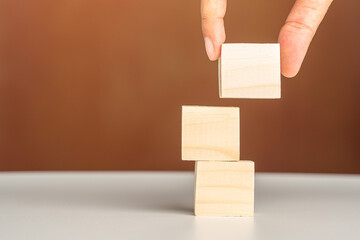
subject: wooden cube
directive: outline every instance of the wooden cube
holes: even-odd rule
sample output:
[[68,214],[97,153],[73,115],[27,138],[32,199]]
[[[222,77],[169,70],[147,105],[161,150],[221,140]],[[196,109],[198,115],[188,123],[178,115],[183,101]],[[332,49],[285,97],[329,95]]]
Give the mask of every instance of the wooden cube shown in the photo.
[[238,162],[229,162],[207,161],[196,162],[195,173],[196,178],[195,183],[195,216],[253,216],[254,212],[254,162],[241,160]]
[[182,160],[198,161],[201,160],[219,160],[238,161],[240,158],[240,111],[238,107],[216,107],[194,106],[182,106]]
[[219,74],[219,92],[220,98],[256,98],[277,99],[281,97],[281,84],[280,61],[280,44],[251,44],[229,43],[222,45],[221,56],[218,62]]

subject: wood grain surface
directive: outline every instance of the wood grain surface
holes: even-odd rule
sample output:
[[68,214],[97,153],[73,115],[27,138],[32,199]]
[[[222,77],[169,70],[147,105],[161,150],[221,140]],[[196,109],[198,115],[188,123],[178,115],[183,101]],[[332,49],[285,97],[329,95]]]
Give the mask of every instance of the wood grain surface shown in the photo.
[[240,158],[240,109],[237,107],[220,107],[198,106],[182,106],[182,160],[217,160],[221,161],[226,160],[238,161]]
[[253,216],[254,212],[254,162],[241,160],[238,162],[228,162],[202,161],[196,162],[195,173],[196,178],[195,189],[195,215],[200,216]]
[[219,90],[221,98],[265,98],[276,99],[281,97],[281,85],[280,62],[280,44],[259,44],[237,43],[228,43],[222,45],[222,49],[221,56],[219,60]]

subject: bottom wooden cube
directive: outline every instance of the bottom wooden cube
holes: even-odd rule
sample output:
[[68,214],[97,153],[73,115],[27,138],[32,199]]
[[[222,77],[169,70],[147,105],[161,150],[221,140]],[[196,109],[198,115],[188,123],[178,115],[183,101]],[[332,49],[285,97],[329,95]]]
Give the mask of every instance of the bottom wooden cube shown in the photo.
[[254,212],[254,161],[247,161],[241,160],[238,162],[200,161],[196,161],[195,172],[195,216],[253,216]]

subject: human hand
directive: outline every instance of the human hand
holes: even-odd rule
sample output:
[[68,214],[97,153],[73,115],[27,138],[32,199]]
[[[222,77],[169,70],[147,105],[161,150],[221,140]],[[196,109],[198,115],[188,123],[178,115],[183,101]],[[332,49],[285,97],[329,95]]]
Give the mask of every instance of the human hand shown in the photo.
[[[287,77],[293,77],[298,73],[311,41],[317,29],[328,9],[332,1],[333,0],[296,0],[296,1],[283,27],[281,28],[278,40],[280,44],[281,66],[282,74]],[[226,10],[226,0],[201,0],[201,10],[202,28],[205,44],[205,48],[208,56],[211,61],[215,61],[220,57],[221,51],[221,45],[225,40],[224,18]]]

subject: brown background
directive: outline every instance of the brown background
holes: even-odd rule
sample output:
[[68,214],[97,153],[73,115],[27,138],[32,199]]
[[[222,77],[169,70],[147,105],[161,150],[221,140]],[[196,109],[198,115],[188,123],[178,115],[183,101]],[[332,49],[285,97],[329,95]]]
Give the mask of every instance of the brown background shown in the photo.
[[[217,84],[217,64],[208,61],[204,50],[200,24],[199,1],[137,0],[128,1],[120,0],[32,0],[22,1],[0,0],[0,170],[184,170],[193,168],[193,163],[180,161],[180,130],[181,104],[239,106],[241,110],[241,158],[255,160],[259,171],[323,172],[360,173],[360,26],[360,4],[359,0],[335,1],[316,35],[299,75],[293,79],[282,79],[282,100],[249,100],[219,99]],[[226,20],[227,42],[276,42],[278,33],[293,3],[288,0],[257,0],[247,1],[229,0]]]

